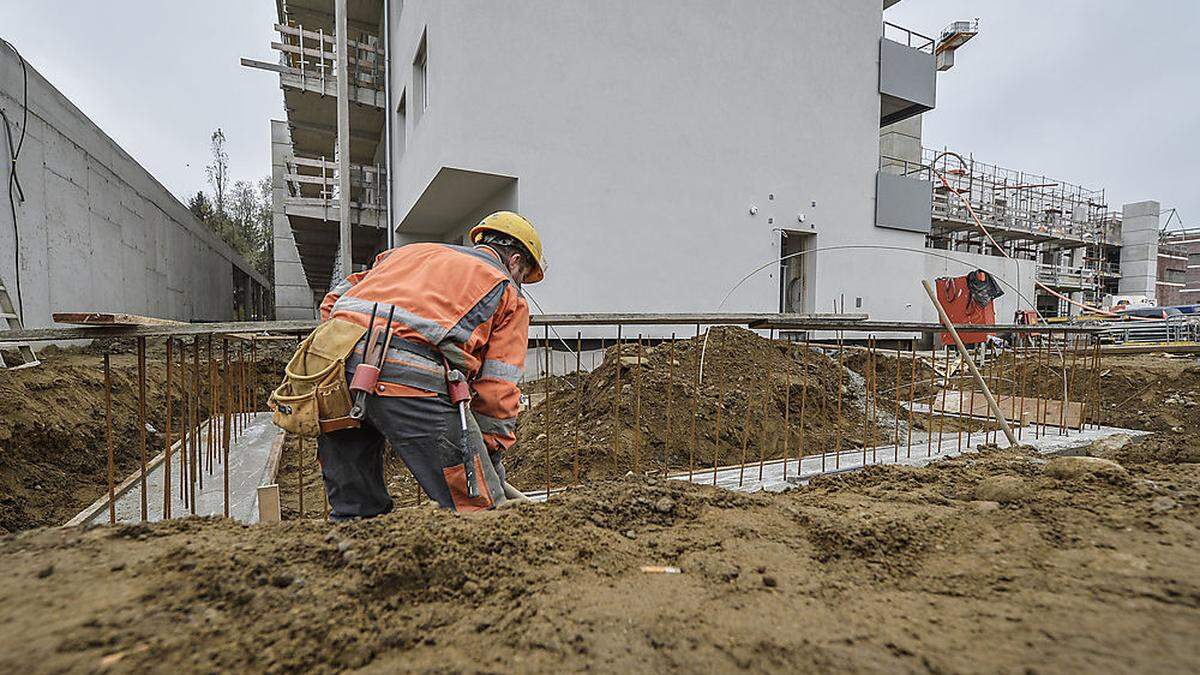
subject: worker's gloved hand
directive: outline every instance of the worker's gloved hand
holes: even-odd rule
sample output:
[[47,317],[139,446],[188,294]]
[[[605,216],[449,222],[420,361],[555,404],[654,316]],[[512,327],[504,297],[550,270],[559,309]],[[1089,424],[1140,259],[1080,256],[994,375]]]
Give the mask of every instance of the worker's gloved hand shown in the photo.
[[502,510],[515,507],[524,504],[530,504],[534,501],[518,490],[505,480],[503,484],[505,500],[496,507],[498,510]]
[[509,500],[529,503],[533,501],[530,498],[506,481],[503,481],[503,485],[505,497]]

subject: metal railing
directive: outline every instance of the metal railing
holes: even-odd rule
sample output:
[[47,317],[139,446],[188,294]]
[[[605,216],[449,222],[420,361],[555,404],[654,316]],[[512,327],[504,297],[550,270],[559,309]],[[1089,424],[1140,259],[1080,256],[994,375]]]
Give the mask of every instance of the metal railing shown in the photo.
[[[609,320],[609,315],[543,315],[531,317],[529,341],[533,358],[543,360],[542,378],[524,384],[531,403],[517,421],[517,445],[505,452],[514,485],[547,498],[586,482],[634,473],[747,489],[768,481],[796,482],[816,475],[918,457],[946,456],[973,447],[972,434],[982,442],[996,441],[999,427],[974,399],[964,408],[973,381],[951,367],[958,355],[939,349],[919,354],[915,342],[883,347],[873,331],[903,322],[873,322],[795,315],[625,315]],[[163,471],[162,516],[170,519],[177,491],[187,513],[195,513],[202,481],[224,482],[224,515],[231,514],[227,467],[239,460],[236,439],[265,407],[265,395],[275,383],[259,376],[263,341],[283,339],[286,346],[316,326],[314,320],[127,327],[40,329],[0,332],[0,341],[121,337],[137,340],[137,376],[106,379],[107,396],[118,386],[140,391],[137,429],[146,429],[147,340],[160,339],[165,344],[166,426],[161,439]],[[1021,435],[1066,435],[1086,424],[1101,424],[1100,351],[1089,327],[1045,325],[990,327],[1040,339],[1015,341],[1000,351],[994,342],[985,343],[979,367],[983,380],[998,395],[1001,414],[1016,422]],[[127,450],[140,450],[142,468],[127,481],[126,490],[139,482],[146,498],[149,438],[119,440]],[[1059,381],[1044,372],[1070,363],[1073,427],[1064,415],[1068,402]],[[589,339],[600,364],[584,368],[583,327],[616,337]],[[933,337],[940,325],[910,323],[911,332]],[[811,341],[811,330],[837,330],[826,344]],[[107,475],[110,496],[118,495],[111,459]],[[670,326],[687,327],[687,338],[666,331]],[[635,336],[626,330],[640,325],[655,327]],[[770,325],[788,325],[781,340]],[[110,410],[103,423],[110,429],[115,420]],[[107,521],[117,523],[116,508],[110,508]],[[141,519],[150,517],[144,498]]]
[[1185,342],[1200,342],[1200,320],[1192,317],[1175,315],[1165,319],[1113,321],[1103,322],[1100,337],[1103,343],[1116,345],[1131,344]]
[[1038,265],[1036,272],[1038,281],[1053,286],[1091,287],[1095,285],[1098,273],[1097,269],[1082,267],[1072,267],[1061,265],[1055,265],[1042,263]]
[[925,53],[933,54],[935,42],[933,38],[892,23],[884,21],[883,37]]
[[[1062,181],[1035,174],[1013,170],[977,161],[969,156],[961,161],[956,155],[924,147],[922,158],[944,177],[953,190],[969,201],[982,222],[989,227],[997,227],[1043,235],[1100,243],[1108,239],[1108,229],[1113,217],[1104,203],[1104,190],[1091,190]],[[951,194],[940,183],[936,185],[933,210],[935,218],[970,222],[970,218],[959,197]]]
[[917,178],[932,182],[933,178],[931,169],[929,165],[921,162],[881,154],[879,161],[879,170],[884,173],[900,176]]

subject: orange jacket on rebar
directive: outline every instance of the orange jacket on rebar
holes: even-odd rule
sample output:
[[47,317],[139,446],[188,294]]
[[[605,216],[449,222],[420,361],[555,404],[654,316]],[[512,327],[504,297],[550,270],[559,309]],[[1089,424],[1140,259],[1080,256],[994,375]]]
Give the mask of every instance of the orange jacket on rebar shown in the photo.
[[474,248],[436,243],[416,243],[380,253],[371,269],[353,274],[325,296],[320,308],[322,321],[333,317],[367,326],[377,302],[375,326],[383,326],[392,307],[396,307],[392,325],[394,336],[384,364],[377,393],[384,396],[432,396],[446,391],[444,358],[466,375],[475,391],[471,406],[489,449],[503,451],[514,443],[520,393],[517,383],[523,371],[528,344],[529,307],[497,254],[487,247]]

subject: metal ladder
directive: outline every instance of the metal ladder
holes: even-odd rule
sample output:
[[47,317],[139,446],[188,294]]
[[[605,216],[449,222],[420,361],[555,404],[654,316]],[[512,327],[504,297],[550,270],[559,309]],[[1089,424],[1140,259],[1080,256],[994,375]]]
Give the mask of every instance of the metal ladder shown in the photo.
[[[35,355],[29,343],[0,343],[0,347],[15,347],[23,362],[19,364],[10,366],[6,364],[2,354],[0,354],[0,369],[15,370],[38,365],[40,362]],[[7,320],[7,325],[10,330],[19,330],[23,328],[21,321],[15,310],[3,281],[0,278],[0,319]]]

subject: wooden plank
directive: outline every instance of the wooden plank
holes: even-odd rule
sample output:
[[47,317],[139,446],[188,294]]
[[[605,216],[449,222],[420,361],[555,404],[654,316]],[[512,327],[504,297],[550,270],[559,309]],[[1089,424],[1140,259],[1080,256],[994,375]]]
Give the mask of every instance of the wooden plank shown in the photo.
[[[270,46],[276,50],[298,55],[302,54],[299,46],[272,41]],[[359,59],[351,55],[348,62],[352,64],[364,64],[369,65],[375,63],[379,63],[378,71],[382,76],[383,72],[382,63],[368,59]],[[305,46],[303,50],[303,55],[312,57],[321,58],[322,52],[316,49]],[[336,59],[333,51],[327,51],[323,53],[327,62],[331,67]],[[307,62],[314,66],[313,77],[320,77],[319,63],[314,63],[311,61]]]
[[115,325],[109,326],[95,326],[61,327],[0,331],[0,342],[31,342],[57,340],[92,339],[107,337],[151,337],[209,335],[220,336],[231,333],[250,333],[260,331],[291,334],[302,334],[312,331],[318,324],[317,319],[262,322],[239,322],[197,323],[174,325],[128,326]]
[[[281,33],[296,36],[303,34],[304,39],[323,41],[331,45],[334,45],[334,36],[332,32],[319,33],[319,32],[306,29],[301,29],[290,26],[275,24],[274,29]],[[363,42],[350,39],[347,39],[347,44],[363,51],[373,52],[382,56],[384,53],[383,49]]]
[[[931,331],[940,330],[940,324],[873,321],[865,320],[865,315],[791,315],[715,313],[592,313],[588,314],[543,314],[531,316],[531,325],[577,326],[582,325],[735,325],[763,327],[767,317],[778,316],[788,317],[787,327],[791,329],[819,329],[863,332],[895,330]],[[280,334],[303,334],[315,329],[319,321],[312,319],[256,322],[234,322],[123,326],[117,325],[44,328],[0,331],[0,342],[28,342],[79,339],[94,339],[102,337],[143,337],[246,334],[266,332]],[[1094,332],[1092,328],[1062,327],[1055,332]]]
[[91,312],[56,312],[51,315],[56,323],[83,325],[157,326],[164,325],[186,325],[185,322],[131,314],[121,313]]
[[292,342],[295,338],[290,336],[282,335],[272,335],[257,333],[241,333],[237,334],[228,334],[227,337],[252,342]]
[[543,314],[531,316],[531,325],[565,325],[569,326],[622,324],[629,325],[716,325],[720,324],[739,325],[750,325],[782,317],[795,323],[818,322],[844,326],[853,322],[862,322],[868,318],[868,314],[788,314],[766,313],[581,313],[577,314]]
[[[323,168],[329,171],[337,168],[336,163],[326,160],[301,156],[293,156],[288,162],[295,165],[319,169]],[[382,169],[377,171],[375,165],[359,164],[353,164],[354,171],[362,171],[369,174],[383,173]]]
[[267,485],[262,485],[257,488],[257,496],[259,523],[278,523],[282,521],[281,512],[281,508],[280,489],[278,484],[271,484]]
[[286,439],[286,433],[280,430],[272,444],[260,485],[263,486],[276,483],[279,466],[280,466],[284,443]]
[[[999,407],[1008,416],[1013,409],[1027,422],[1037,423],[1052,427],[1059,427],[1062,408],[1062,400],[1040,399],[1032,397],[1016,397],[1015,404],[1012,395],[1001,395],[997,397]],[[962,395],[961,411],[963,416],[991,419],[992,416],[982,392],[976,392],[972,402],[971,391],[964,391]],[[947,391],[944,397],[940,394],[935,399],[934,412],[950,417],[957,416],[959,412],[959,392]],[[1079,429],[1082,423],[1083,403],[1068,401],[1065,416],[1065,427]],[[1040,411],[1042,419],[1037,419]]]
[[[964,332],[1013,333],[1074,333],[1087,334],[1101,332],[1101,328],[1087,326],[1063,324],[1059,325],[1040,324],[1036,325],[1014,324],[954,324],[955,329]],[[750,323],[750,328],[763,329],[792,330],[837,330],[842,327],[836,322],[824,320],[818,315],[808,318],[791,319],[786,315],[767,315],[771,317]],[[945,332],[941,324],[936,322],[915,322],[872,320],[866,320],[855,324],[854,331],[896,331]]]
[[274,63],[245,58],[239,59],[242,66],[247,67],[275,72],[281,74],[290,74],[298,76],[302,73],[298,69]]

